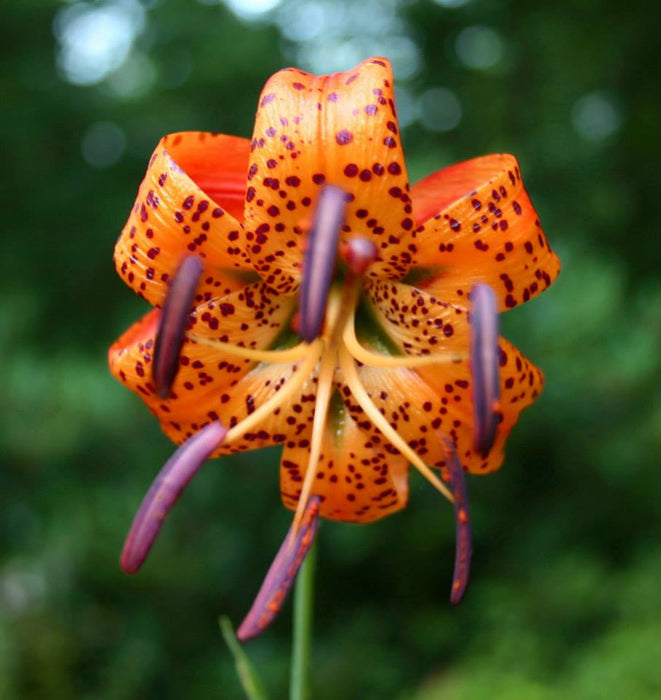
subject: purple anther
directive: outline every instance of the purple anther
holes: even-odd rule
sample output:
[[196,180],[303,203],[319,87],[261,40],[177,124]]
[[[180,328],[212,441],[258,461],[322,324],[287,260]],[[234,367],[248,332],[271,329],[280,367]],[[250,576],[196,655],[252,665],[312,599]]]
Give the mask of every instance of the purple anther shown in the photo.
[[461,602],[466,591],[469,579],[472,551],[472,540],[470,522],[470,515],[465,477],[454,446],[447,436],[442,436],[447,465],[453,490],[456,527],[455,563],[450,599],[451,603],[455,605]]
[[470,317],[471,338],[470,345],[470,363],[472,378],[473,395],[474,447],[483,457],[487,456],[494,442],[499,421],[499,393],[500,389],[498,351],[499,326],[495,294],[488,284],[476,284],[471,288],[470,297],[472,303]]
[[184,334],[199,279],[203,269],[200,259],[196,256],[188,256],[181,263],[170,286],[160,317],[155,343],[153,359],[153,378],[158,394],[163,399],[167,398],[179,368],[178,359],[184,339]]
[[208,458],[220,446],[228,430],[218,421],[214,421],[204,427],[179,447],[163,467],[150,487],[135,516],[129,533],[125,541],[120,561],[121,568],[125,573],[132,574],[137,572],[146,558],[163,524],[165,518],[180,496],[186,486]]
[[318,523],[318,516],[321,499],[313,494],[308,502],[297,534],[292,543],[293,531],[290,529],[272,564],[249,612],[236,633],[239,640],[246,641],[262,633],[272,622],[279,613],[286,600],[298,572],[314,540]]
[[328,185],[321,190],[315,212],[312,226],[307,239],[307,246],[304,257],[300,293],[300,334],[306,341],[311,342],[320,334],[324,320],[327,301],[336,261],[340,231],[343,224],[346,204],[345,194],[340,188]]
[[378,250],[375,244],[367,238],[360,236],[356,236],[347,241],[341,248],[341,255],[347,266],[352,273],[358,276],[364,275],[368,268],[378,257]]

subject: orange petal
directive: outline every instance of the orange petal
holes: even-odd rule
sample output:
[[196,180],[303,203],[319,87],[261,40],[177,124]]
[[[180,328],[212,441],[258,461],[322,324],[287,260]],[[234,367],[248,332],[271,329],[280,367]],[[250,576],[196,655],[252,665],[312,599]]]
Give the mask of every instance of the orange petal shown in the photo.
[[505,441],[523,409],[535,400],[542,388],[543,378],[541,372],[524,358],[516,348],[501,338],[500,342],[501,370],[501,418],[494,445],[486,458],[473,449],[473,418],[470,371],[466,362],[412,370],[400,368],[387,370],[364,367],[360,368],[360,378],[377,408],[386,416],[393,427],[429,466],[442,468],[446,466],[446,457],[438,436],[439,431],[448,435],[455,445],[459,459],[466,470],[473,473],[487,473],[498,469],[503,462]]
[[416,266],[433,270],[419,270],[423,280],[417,283],[446,301],[466,306],[468,292],[473,284],[483,282],[493,287],[497,295],[500,310],[514,307],[546,289],[558,276],[560,265],[558,259],[549,247],[532,204],[524,187],[516,157],[506,154],[496,154],[475,159],[445,168],[413,186],[411,190],[416,220],[419,225],[414,234],[417,251],[414,255]]
[[205,193],[217,204],[239,222],[243,219],[244,205],[250,149],[250,140],[240,137],[204,132],[182,132],[166,136],[163,140],[163,145],[172,158]]
[[[119,338],[109,349],[109,363],[112,374],[141,397],[161,422],[165,431],[175,442],[180,443],[206,423],[220,417],[231,428],[231,419],[239,414],[235,404],[239,381],[256,363],[218,349],[185,339],[179,358],[179,368],[168,399],[161,400],[152,381],[151,363],[160,310],[152,310]],[[249,347],[263,349],[271,344],[289,318],[294,300],[273,299],[265,285],[260,282],[226,296],[203,303],[194,312],[188,330],[196,335],[234,344],[243,343],[249,327]],[[246,395],[240,400],[246,415],[248,410]]]
[[293,293],[298,285],[311,209],[323,184],[336,185],[350,195],[342,238],[345,242],[355,233],[374,241],[381,256],[371,269],[372,274],[400,277],[406,272],[410,255],[403,244],[414,228],[408,191],[408,181],[395,110],[392,71],[387,59],[368,59],[349,72],[317,77],[294,69],[279,71],[266,83],[260,98],[252,143],[246,196],[245,225],[248,230],[248,254],[262,277],[282,293]]
[[451,351],[467,353],[469,348],[467,312],[460,306],[449,303],[440,296],[425,290],[400,282],[383,280],[377,281],[370,280],[365,289],[377,322],[383,328],[393,341],[407,353],[417,355]]
[[[393,426],[430,466],[445,466],[445,456],[436,434],[439,430],[448,435],[455,444],[461,464],[470,472],[485,473],[496,469],[502,464],[505,439],[518,419],[520,412],[537,398],[543,386],[543,376],[540,370],[526,360],[517,349],[502,337],[499,341],[501,416],[494,445],[486,459],[474,450],[472,379],[468,360],[441,363],[409,370],[360,367],[360,377],[377,407],[387,416]],[[404,354],[419,355],[450,351],[468,354],[469,344],[469,325],[465,310],[446,304],[427,292],[402,283],[385,282],[371,285],[369,290],[376,318],[390,339]]]
[[[204,272],[197,296],[200,300],[239,288],[245,284],[245,270],[251,269],[243,251],[241,224],[229,212],[238,212],[237,198],[241,191],[247,160],[247,140],[234,137],[191,132],[167,136],[161,140],[153,154],[133,208],[115,248],[115,264],[120,275],[130,287],[153,304],[160,305],[165,297],[168,281],[185,255],[196,254],[203,260]],[[218,174],[214,179],[212,163]]]
[[[326,426],[321,454],[312,493],[322,499],[320,513],[326,519],[363,523],[372,522],[404,508],[408,498],[408,463],[395,451],[372,425],[359,406],[353,403],[349,390],[344,388],[346,408],[338,397],[331,405],[331,419]],[[307,429],[286,445],[282,455],[280,470],[280,487],[284,505],[291,510],[296,509],[308,462],[311,430]]]

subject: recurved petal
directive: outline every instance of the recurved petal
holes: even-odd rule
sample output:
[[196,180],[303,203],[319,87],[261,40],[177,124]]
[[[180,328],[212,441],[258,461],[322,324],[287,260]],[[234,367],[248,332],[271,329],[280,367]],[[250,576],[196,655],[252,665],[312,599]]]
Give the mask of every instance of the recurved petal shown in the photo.
[[408,189],[408,180],[395,109],[392,72],[387,59],[372,58],[349,71],[328,76],[315,76],[293,69],[279,71],[266,84],[260,98],[251,150],[245,213],[249,256],[262,277],[282,293],[293,293],[298,286],[311,210],[324,184],[336,185],[349,195],[342,240],[358,234],[374,241],[381,255],[369,272],[379,276],[400,277],[406,272],[410,255],[405,244],[414,227]]
[[376,318],[389,338],[403,353],[415,356],[443,352],[462,353],[465,359],[459,362],[447,361],[410,370],[405,368],[384,370],[365,366],[360,368],[360,377],[377,407],[388,417],[392,425],[430,466],[445,466],[445,456],[436,434],[439,430],[449,436],[454,443],[461,463],[469,472],[486,473],[497,469],[503,461],[505,439],[518,419],[520,412],[537,398],[543,386],[543,374],[503,337],[499,338],[500,416],[494,445],[486,458],[474,450],[474,419],[471,370],[468,357],[469,339],[469,323],[465,310],[445,304],[426,291],[403,284],[383,281],[370,287]]
[[169,279],[186,255],[197,254],[204,264],[204,273],[198,291],[198,299],[217,295],[220,290],[231,291],[245,285],[245,273],[252,268],[243,251],[242,226],[232,214],[240,214],[238,199],[245,190],[245,175],[247,164],[248,141],[234,137],[193,132],[169,135],[160,141],[153,154],[130,215],[115,247],[115,263],[120,276],[139,294],[155,305],[160,305],[164,299]]
[[413,186],[411,190],[417,227],[414,236],[416,250],[413,273],[417,276],[417,286],[425,288],[446,301],[466,306],[468,293],[472,285],[482,282],[490,285],[496,292],[500,310],[511,308],[531,298],[548,287],[558,275],[560,264],[545,238],[535,210],[524,187],[516,157],[506,154],[496,154],[470,160],[441,170]]
[[[328,519],[361,523],[373,522],[405,507],[408,499],[408,464],[375,428],[358,405],[354,403],[350,391],[340,384],[338,388],[344,396],[344,401],[337,393],[330,405],[330,418],[325,429],[322,449],[312,493],[321,498],[321,516]],[[293,439],[287,442],[281,458],[280,473],[280,487],[284,506],[295,511],[307,468],[310,451],[311,419],[309,426]]]
[[166,136],[163,140],[163,145],[172,158],[203,191],[219,206],[237,221],[242,221],[243,216],[250,147],[249,139],[228,135],[203,132],[181,132]]

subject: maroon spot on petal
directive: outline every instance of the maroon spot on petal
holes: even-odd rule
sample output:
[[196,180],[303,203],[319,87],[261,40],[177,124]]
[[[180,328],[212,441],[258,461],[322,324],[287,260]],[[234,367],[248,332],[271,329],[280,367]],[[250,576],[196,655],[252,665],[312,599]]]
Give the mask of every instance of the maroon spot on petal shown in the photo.
[[340,145],[347,145],[353,141],[353,135],[350,131],[346,129],[342,129],[336,133],[336,142]]

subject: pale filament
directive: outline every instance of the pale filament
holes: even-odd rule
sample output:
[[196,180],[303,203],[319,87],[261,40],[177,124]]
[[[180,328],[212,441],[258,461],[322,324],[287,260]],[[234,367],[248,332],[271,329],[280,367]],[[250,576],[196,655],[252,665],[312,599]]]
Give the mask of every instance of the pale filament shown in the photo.
[[297,367],[295,372],[279,391],[275,393],[254,411],[235,426],[229,430],[222,445],[228,445],[238,440],[251,430],[257,428],[271,413],[296,394],[309,378],[321,355],[322,343],[319,338],[312,343],[305,343],[307,356],[301,364]]
[[333,379],[338,362],[337,354],[341,336],[340,332],[345,320],[355,306],[360,289],[360,278],[350,274],[346,280],[342,290],[332,289],[327,302],[326,324],[320,341],[325,345],[322,349],[322,361],[318,381],[312,432],[310,453],[304,480],[296,510],[293,525],[293,532],[297,533],[305,513],[317,472],[329,404],[332,393]]
[[454,352],[446,352],[417,356],[395,356],[375,353],[368,350],[359,343],[355,331],[355,308],[343,329],[343,342],[353,357],[363,364],[378,368],[411,368],[442,363],[456,363],[468,360],[468,356],[464,353]]
[[310,352],[311,344],[305,341],[300,343],[294,347],[282,350],[266,350],[249,348],[208,338],[188,332],[184,336],[189,340],[204,346],[213,348],[231,355],[258,362],[264,362],[276,364],[294,362],[304,357]]
[[344,378],[354,397],[368,417],[377,428],[400,453],[450,502],[454,504],[454,498],[451,492],[439,478],[421,459],[417,454],[392,427],[374,404],[359,378],[353,358],[345,346],[339,350],[339,362]]

